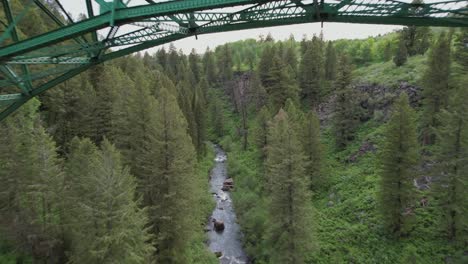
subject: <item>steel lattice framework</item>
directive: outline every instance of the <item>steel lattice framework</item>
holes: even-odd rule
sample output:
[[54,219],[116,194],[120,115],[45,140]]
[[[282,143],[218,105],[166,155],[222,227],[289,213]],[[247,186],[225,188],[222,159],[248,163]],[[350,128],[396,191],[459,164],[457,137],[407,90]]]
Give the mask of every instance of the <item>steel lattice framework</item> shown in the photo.
[[[32,98],[88,69],[94,65],[169,42],[197,35],[246,29],[316,22],[339,22],[354,23],[452,27],[468,27],[468,1],[464,0],[443,1],[424,4],[415,4],[391,0],[222,0],[146,1],[137,5],[129,5],[121,0],[95,0],[94,6],[91,0],[81,0],[86,2],[88,18],[80,21],[73,21],[59,0],[47,0],[56,4],[64,17],[57,16],[43,0],[30,0],[30,6],[35,5],[57,25],[57,29],[23,40],[19,39],[16,27],[20,20],[24,18],[26,11],[15,11],[20,14],[14,17],[8,0],[1,0],[6,21],[0,21],[5,29],[0,38],[0,121],[6,117]],[[101,8],[95,10],[96,4]],[[11,93],[15,89],[19,92]]]

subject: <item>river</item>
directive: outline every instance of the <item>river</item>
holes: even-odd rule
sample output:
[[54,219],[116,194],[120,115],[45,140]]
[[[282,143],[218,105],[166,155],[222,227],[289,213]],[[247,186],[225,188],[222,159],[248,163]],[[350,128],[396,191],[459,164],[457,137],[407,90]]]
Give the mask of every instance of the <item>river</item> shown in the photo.
[[[223,255],[219,258],[221,264],[248,264],[248,258],[242,246],[242,234],[239,227],[229,192],[222,191],[223,183],[227,178],[227,158],[226,154],[219,146],[215,146],[216,162],[211,174],[210,182],[211,192],[216,202],[216,207],[213,212],[208,224],[208,238],[209,236],[208,246],[212,252],[221,254]],[[215,231],[213,220],[224,221],[225,229],[220,232]]]

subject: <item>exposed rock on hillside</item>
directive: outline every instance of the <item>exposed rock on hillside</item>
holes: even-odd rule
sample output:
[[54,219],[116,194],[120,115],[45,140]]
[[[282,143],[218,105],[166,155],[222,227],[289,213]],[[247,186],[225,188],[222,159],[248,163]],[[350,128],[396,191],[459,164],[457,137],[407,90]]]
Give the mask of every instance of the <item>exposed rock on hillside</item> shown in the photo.
[[[398,87],[389,87],[377,84],[356,84],[354,87],[356,91],[355,95],[359,98],[360,104],[363,110],[361,117],[362,122],[374,118],[378,121],[384,121],[388,119],[393,102],[402,92],[406,92],[409,95],[410,103],[413,107],[419,107],[421,103],[421,93],[422,89],[418,86],[412,85],[406,82],[400,82]],[[323,124],[327,125],[332,118],[333,108],[335,98],[332,94],[327,102],[323,103],[319,106],[318,112],[320,119]]]

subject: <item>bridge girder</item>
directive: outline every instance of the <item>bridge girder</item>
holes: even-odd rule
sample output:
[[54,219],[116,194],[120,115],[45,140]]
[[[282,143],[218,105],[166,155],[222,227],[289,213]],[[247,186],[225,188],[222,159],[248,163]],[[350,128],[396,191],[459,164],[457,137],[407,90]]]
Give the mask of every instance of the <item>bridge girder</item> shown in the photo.
[[[0,48],[0,121],[8,116],[30,99],[90,68],[94,65],[146,49],[188,37],[213,33],[256,28],[316,22],[336,22],[374,24],[456,27],[468,27],[468,0],[455,0],[424,4],[405,3],[393,0],[302,0],[195,0],[158,2],[151,0],[146,0],[147,4],[127,7],[120,1],[110,3],[104,10],[110,11],[95,16],[91,0],[85,0],[89,18],[77,22],[71,21],[70,17],[63,21],[53,15],[40,0],[31,0],[58,25],[58,29],[19,41],[16,31],[16,20],[8,16],[8,28],[2,36],[10,36],[11,43]],[[7,94],[1,92],[6,88],[17,87],[21,93]],[[12,14],[7,0],[1,0],[6,14]],[[97,31],[109,29],[106,37],[99,39]],[[38,64],[44,65],[36,72],[30,72],[31,67]],[[91,33],[91,40],[87,37]],[[19,74],[14,71],[23,72]]]

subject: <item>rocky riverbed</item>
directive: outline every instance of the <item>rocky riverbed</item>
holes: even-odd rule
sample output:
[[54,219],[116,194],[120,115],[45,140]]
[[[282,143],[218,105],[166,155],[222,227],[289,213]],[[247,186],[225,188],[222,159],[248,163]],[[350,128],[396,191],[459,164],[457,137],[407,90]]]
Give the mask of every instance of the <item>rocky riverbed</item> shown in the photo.
[[239,227],[229,191],[234,188],[234,184],[232,180],[228,180],[227,171],[227,158],[226,154],[219,146],[215,146],[216,156],[215,161],[215,165],[211,173],[210,183],[211,191],[216,202],[216,207],[213,212],[207,225],[208,235],[209,239],[208,244],[210,250],[218,256],[221,264],[245,264],[249,263],[248,258],[242,246],[242,234]]

